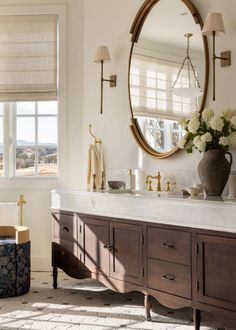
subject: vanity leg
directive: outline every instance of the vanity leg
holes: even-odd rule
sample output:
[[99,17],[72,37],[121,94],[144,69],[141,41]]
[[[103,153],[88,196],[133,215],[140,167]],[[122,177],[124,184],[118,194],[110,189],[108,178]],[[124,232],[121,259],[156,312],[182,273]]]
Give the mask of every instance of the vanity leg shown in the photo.
[[53,288],[56,289],[57,289],[58,283],[57,282],[58,272],[57,267],[53,267]]
[[193,316],[194,322],[195,330],[200,330],[201,318],[201,314],[200,310],[196,309],[194,309],[194,318]]
[[150,312],[151,308],[151,304],[150,297],[147,295],[145,295],[144,298],[144,302],[145,314],[145,318],[147,321],[151,321],[151,314]]

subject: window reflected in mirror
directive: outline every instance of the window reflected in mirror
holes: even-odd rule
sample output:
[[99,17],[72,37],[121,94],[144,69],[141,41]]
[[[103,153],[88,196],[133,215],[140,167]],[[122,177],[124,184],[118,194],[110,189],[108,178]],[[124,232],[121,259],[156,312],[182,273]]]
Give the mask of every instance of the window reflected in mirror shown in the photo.
[[[134,120],[135,118],[146,144],[158,153],[168,153],[177,146],[179,141],[186,133],[178,124],[178,120],[182,117],[190,117],[191,113],[198,111],[202,108],[205,83],[206,67],[206,50],[201,31],[201,26],[193,19],[193,15],[186,5],[189,0],[159,0],[148,14],[143,25],[137,42],[134,42],[131,49],[129,79],[129,89],[132,114]],[[198,96],[192,92],[198,90]],[[175,91],[181,89],[180,95]]]

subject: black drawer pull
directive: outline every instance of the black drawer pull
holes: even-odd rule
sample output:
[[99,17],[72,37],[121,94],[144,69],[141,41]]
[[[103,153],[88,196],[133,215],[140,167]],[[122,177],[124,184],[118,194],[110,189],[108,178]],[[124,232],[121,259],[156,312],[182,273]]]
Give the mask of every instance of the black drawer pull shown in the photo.
[[161,247],[173,249],[175,248],[175,245],[173,244],[164,243],[160,245],[162,246]]
[[68,227],[62,225],[61,228],[61,229],[67,231],[65,232],[69,232],[69,231]]
[[174,275],[170,275],[166,274],[167,275],[163,275],[162,278],[163,280],[174,281],[175,280],[175,276]]
[[112,250],[113,248],[114,247],[108,244],[106,244],[102,247],[109,249],[107,250]]

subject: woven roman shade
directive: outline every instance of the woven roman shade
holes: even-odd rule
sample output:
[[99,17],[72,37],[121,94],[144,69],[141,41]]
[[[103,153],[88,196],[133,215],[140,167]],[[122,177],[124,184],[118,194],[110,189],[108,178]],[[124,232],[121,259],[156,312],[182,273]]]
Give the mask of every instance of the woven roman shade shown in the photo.
[[57,32],[57,15],[18,15],[0,16],[0,102],[25,101],[55,100],[57,97]]
[[[182,116],[189,116],[191,112],[197,111],[197,104],[196,100],[186,99],[174,95],[171,91],[174,82],[177,76],[179,70],[180,64],[163,60],[143,56],[134,54],[132,58],[130,74],[130,92],[133,112],[136,117],[140,116],[143,117],[160,118],[172,120],[177,120]],[[178,87],[188,87],[188,72],[185,67],[179,83],[177,83]],[[192,86],[194,86],[195,81],[192,79]]]

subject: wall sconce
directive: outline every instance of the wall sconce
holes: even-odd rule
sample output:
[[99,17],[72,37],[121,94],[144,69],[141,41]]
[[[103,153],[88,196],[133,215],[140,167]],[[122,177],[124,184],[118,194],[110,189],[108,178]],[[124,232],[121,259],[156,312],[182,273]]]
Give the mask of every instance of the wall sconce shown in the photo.
[[222,16],[220,13],[209,13],[207,17],[202,30],[202,34],[205,35],[212,35],[213,37],[213,52],[212,56],[213,64],[213,101],[215,101],[215,65],[216,59],[220,59],[221,61],[221,67],[226,67],[231,65],[231,53],[232,52],[228,51],[221,52],[220,56],[216,56],[215,51],[215,38],[217,35],[224,34],[225,30],[223,21]]
[[110,82],[110,87],[116,87],[117,76],[116,75],[112,75],[111,74],[110,79],[105,79],[103,76],[103,65],[106,61],[107,62],[111,61],[111,59],[108,48],[107,46],[99,46],[97,49],[94,61],[96,63],[101,63],[101,79],[100,77],[101,83],[101,95],[100,112],[102,115],[103,111],[103,83],[106,82]]

